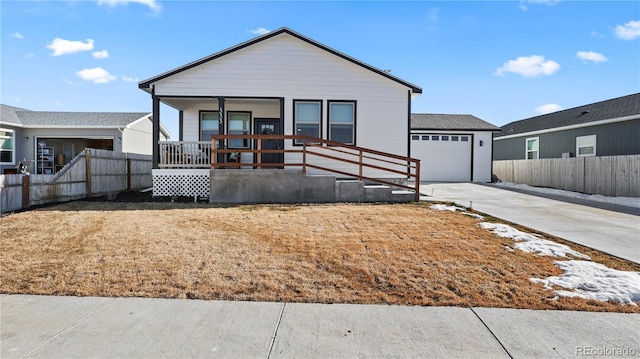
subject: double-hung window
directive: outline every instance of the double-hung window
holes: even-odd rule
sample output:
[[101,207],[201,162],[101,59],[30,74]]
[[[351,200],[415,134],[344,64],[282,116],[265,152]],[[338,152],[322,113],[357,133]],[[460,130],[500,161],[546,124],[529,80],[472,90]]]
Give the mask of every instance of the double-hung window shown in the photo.
[[[250,123],[251,118],[251,114],[246,112],[230,112],[227,114],[228,126],[228,135],[249,135],[251,132]],[[249,148],[250,139],[229,139],[229,148]]]
[[[294,126],[296,135],[303,135],[320,138],[321,136],[322,102],[313,100],[294,100]],[[295,140],[295,144],[302,144],[302,140]]]
[[210,141],[212,135],[219,135],[219,112],[201,112],[200,117],[200,141]]
[[13,130],[5,129],[0,128],[0,163],[5,164],[15,164],[15,133]]
[[596,156],[596,135],[590,135],[586,136],[576,137],[576,156],[579,157]]
[[533,138],[527,138],[526,141],[526,159],[538,159],[539,157],[539,140],[538,136]]
[[355,131],[356,109],[356,103],[353,101],[328,101],[328,110],[329,114],[328,119],[328,139],[332,141],[348,144],[355,144]]

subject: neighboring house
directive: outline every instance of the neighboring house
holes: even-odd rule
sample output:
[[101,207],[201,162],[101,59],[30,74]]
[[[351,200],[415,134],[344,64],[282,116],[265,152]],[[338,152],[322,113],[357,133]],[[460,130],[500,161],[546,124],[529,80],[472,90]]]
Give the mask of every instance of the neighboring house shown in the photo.
[[[409,148],[411,100],[423,91],[417,86],[286,28],[281,28],[230,48],[140,82],[138,87],[151,95],[153,106],[153,120],[160,121],[160,102],[179,111],[180,140],[186,142],[200,142],[200,148],[211,142],[211,135],[258,134],[306,135],[408,157],[410,152]],[[246,150],[256,148],[253,141],[229,140],[226,147]],[[286,153],[284,159],[273,156],[273,163],[289,163],[300,162],[300,156]],[[276,148],[299,149],[302,144],[299,140],[282,140]],[[154,168],[162,167],[163,156],[158,146],[154,153]],[[241,153],[240,163],[253,163],[252,153]],[[367,176],[388,176],[368,168]],[[394,175],[399,179],[407,178],[402,175]]]
[[[151,155],[152,151],[152,122],[150,113],[108,113],[86,112],[55,112],[33,111],[6,105],[0,105],[0,173],[15,173],[17,163],[23,159],[35,161],[32,173],[53,174],[86,148],[106,149],[118,152],[126,152]],[[170,137],[169,132],[161,126],[160,138],[164,140]]]
[[471,115],[435,114],[411,114],[411,157],[421,159],[421,181],[429,181],[490,182],[492,178],[492,137],[494,132],[500,132],[499,128]]
[[494,139],[494,160],[535,159],[571,157],[604,156],[640,154],[640,93],[630,95],[577,107],[510,123],[501,127],[501,131]]

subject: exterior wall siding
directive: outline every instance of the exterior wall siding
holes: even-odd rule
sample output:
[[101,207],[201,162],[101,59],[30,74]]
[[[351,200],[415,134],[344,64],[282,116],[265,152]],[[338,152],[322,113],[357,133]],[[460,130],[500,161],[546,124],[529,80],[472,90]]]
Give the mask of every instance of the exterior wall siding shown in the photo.
[[[122,152],[151,155],[153,150],[152,145],[153,140],[152,135],[152,122],[146,119],[135,123],[131,126],[125,129],[121,135],[122,141]],[[166,140],[161,131],[160,139],[161,141]]]
[[[293,99],[311,99],[323,101],[322,136],[327,137],[327,108],[329,100],[356,100],[356,145],[408,157],[408,108],[407,87],[372,72],[286,34],[283,34],[164,79],[154,84],[157,96],[167,96],[284,97],[284,134],[293,134]],[[218,110],[217,100],[213,98],[209,101],[195,102],[184,109],[184,140],[195,140],[198,136],[198,110]],[[257,105],[248,100],[246,106],[234,101],[225,101],[225,112],[232,110],[253,111],[252,117],[280,117],[279,101],[274,100],[272,105]],[[285,147],[292,148],[292,141],[285,141]],[[296,160],[291,155],[286,160]]]
[[[474,132],[473,155],[473,175],[472,182],[491,182],[492,172],[492,132]],[[484,144],[480,147],[480,141]]]
[[591,135],[596,135],[596,156],[606,156],[640,154],[640,120],[628,121],[561,131],[536,135],[525,135],[520,137],[494,141],[494,160],[525,159],[525,144],[526,138],[539,137],[539,158],[561,158],[563,153],[571,153],[572,158],[576,156],[576,137]]

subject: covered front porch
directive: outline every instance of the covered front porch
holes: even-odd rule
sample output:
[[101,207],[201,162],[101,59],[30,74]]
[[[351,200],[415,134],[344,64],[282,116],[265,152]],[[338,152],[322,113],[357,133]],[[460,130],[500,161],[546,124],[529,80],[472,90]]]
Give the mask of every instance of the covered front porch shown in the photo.
[[[163,141],[158,143],[160,152],[158,169],[153,169],[153,196],[173,196],[201,198],[208,198],[210,202],[324,202],[341,201],[354,202],[377,201],[394,201],[379,193],[397,194],[401,192],[406,197],[419,201],[420,165],[419,160],[307,136],[279,135],[266,134],[262,135],[212,135],[211,141]],[[284,146],[285,141],[301,144],[298,146]],[[247,145],[244,149],[232,144],[241,142]]]

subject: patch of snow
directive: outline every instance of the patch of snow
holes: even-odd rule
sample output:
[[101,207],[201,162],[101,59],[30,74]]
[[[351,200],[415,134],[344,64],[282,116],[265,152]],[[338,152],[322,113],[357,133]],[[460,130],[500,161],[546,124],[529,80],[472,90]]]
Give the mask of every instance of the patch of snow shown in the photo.
[[557,189],[550,188],[534,187],[523,184],[518,184],[507,182],[498,182],[494,184],[497,186],[509,188],[518,189],[534,192],[550,194],[580,199],[589,200],[606,203],[621,205],[631,207],[640,208],[640,198],[630,197],[611,197],[600,195],[592,195]]
[[482,228],[490,230],[499,236],[505,238],[510,238],[518,242],[514,246],[516,249],[545,256],[564,257],[570,256],[576,258],[590,259],[590,257],[576,251],[565,245],[537,237],[531,234],[520,231],[506,224],[483,222],[478,224]]
[[484,217],[478,214],[465,212],[465,213],[462,214],[475,218],[479,220],[484,220]]
[[636,302],[640,302],[640,272],[621,271],[609,268],[601,264],[592,262],[576,260],[568,261],[556,261],[553,263],[565,272],[560,276],[552,276],[545,279],[531,278],[531,282],[542,284],[548,289],[552,289],[552,285],[573,290],[555,290],[556,295],[560,297],[577,297],[602,301],[613,301],[625,304],[637,305]]
[[436,210],[443,211],[447,210],[452,212],[456,212],[457,210],[464,211],[465,209],[460,207],[454,206],[447,206],[443,204],[435,204],[431,206],[428,208]]

